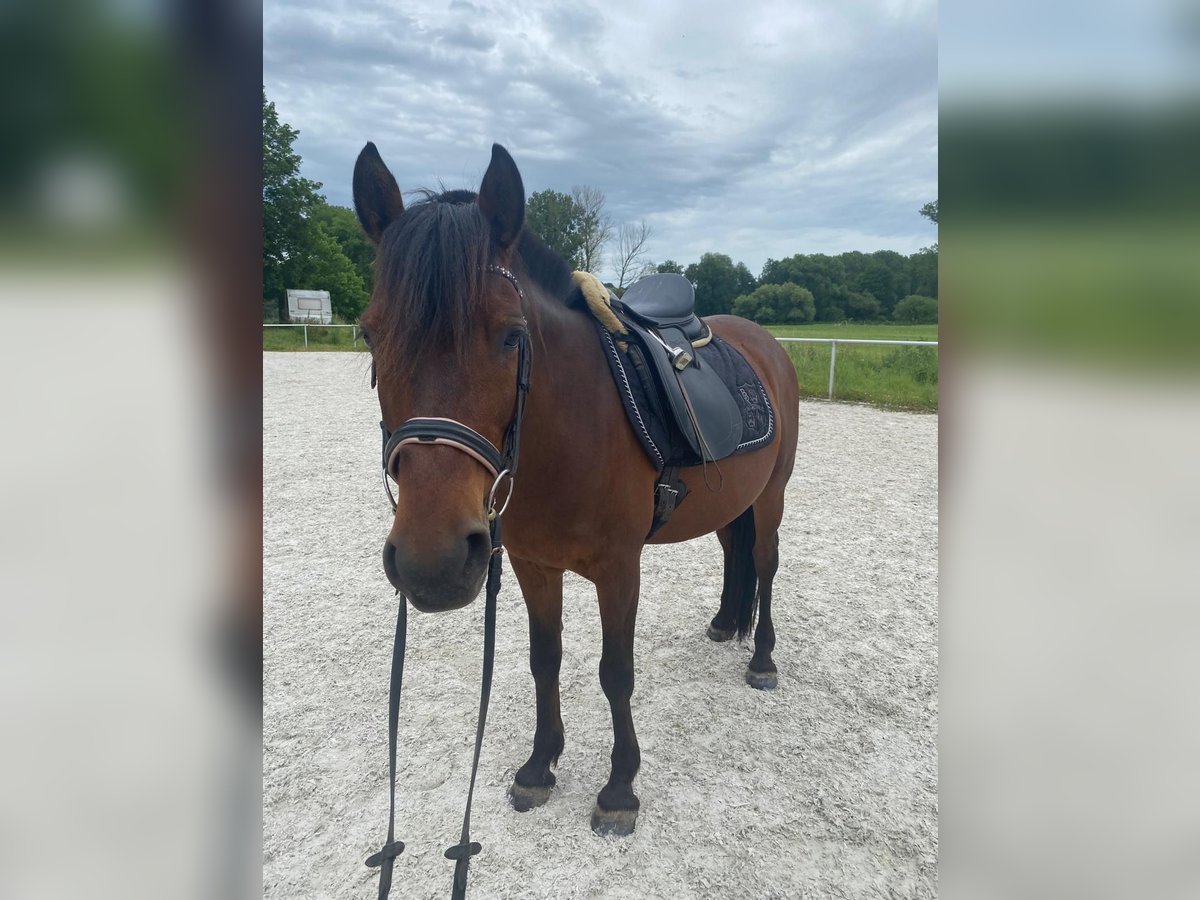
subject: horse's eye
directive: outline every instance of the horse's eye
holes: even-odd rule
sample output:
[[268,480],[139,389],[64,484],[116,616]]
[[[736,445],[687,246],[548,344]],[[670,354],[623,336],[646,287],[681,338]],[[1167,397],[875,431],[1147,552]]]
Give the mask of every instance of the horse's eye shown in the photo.
[[509,330],[506,335],[504,341],[504,348],[507,350],[515,350],[519,345],[526,333],[525,329],[520,327],[516,327]]

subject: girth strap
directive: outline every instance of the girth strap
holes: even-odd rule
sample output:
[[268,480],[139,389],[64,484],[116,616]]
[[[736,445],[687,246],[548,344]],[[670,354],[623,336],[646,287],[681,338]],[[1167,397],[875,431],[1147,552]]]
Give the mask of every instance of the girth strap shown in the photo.
[[676,507],[681,503],[688,493],[687,485],[679,479],[680,466],[665,466],[657,479],[654,492],[654,512],[651,526],[646,536],[646,541],[669,521]]

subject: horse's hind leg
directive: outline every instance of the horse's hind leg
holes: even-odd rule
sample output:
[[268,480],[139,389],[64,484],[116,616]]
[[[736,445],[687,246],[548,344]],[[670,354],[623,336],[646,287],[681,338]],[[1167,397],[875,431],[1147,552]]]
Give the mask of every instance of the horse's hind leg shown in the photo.
[[707,637],[716,642],[726,642],[736,635],[736,609],[731,582],[732,559],[731,561],[732,545],[731,526],[726,526],[716,532],[724,553],[723,584],[719,609],[707,629]]
[[758,689],[774,689],[778,683],[777,670],[771,655],[775,645],[775,631],[773,625],[771,605],[773,580],[778,568],[779,554],[778,528],[782,518],[782,495],[775,501],[759,501],[754,508],[756,535],[753,553],[754,566],[758,583],[758,622],[754,633],[755,649],[745,676],[748,684]]
[[529,759],[518,771],[510,791],[510,802],[517,811],[526,811],[546,802],[557,780],[550,767],[556,764],[564,745],[564,731],[560,712],[559,679],[562,651],[561,643],[563,571],[545,568],[514,557],[510,557],[527,606],[530,633],[530,667],[536,690],[536,728],[532,753]]

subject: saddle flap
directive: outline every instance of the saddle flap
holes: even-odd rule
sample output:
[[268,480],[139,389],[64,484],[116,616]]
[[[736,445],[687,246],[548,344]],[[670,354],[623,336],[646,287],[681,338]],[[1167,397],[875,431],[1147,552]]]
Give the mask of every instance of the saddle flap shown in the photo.
[[[687,440],[696,456],[701,459],[719,460],[733,453],[742,438],[742,413],[729,390],[715,371],[697,361],[680,371],[673,366],[667,351],[646,328],[631,318],[626,324],[634,335],[638,337],[677,427]],[[687,347],[687,338],[679,328],[661,328],[660,333],[663,343],[669,346]]]

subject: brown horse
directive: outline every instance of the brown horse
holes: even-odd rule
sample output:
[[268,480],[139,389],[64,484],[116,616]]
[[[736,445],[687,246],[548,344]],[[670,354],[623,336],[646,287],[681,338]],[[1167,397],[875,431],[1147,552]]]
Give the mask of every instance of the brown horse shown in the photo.
[[[603,630],[600,682],[611,707],[614,735],[610,778],[598,795],[591,826],[599,833],[631,833],[640,803],[632,788],[641,758],[630,707],[634,684],[633,638],[639,596],[640,558],[652,520],[656,471],[636,440],[611,379],[597,331],[565,262],[524,227],[525,192],[517,166],[498,144],[477,195],[463,190],[427,196],[406,209],[395,180],[370,142],[355,163],[354,200],[362,228],[378,248],[374,294],[361,322],[372,354],[382,415],[388,430],[419,416],[462,422],[499,448],[515,413],[519,363],[527,342],[533,358],[520,438],[520,463],[504,518],[503,539],[529,611],[530,665],[536,689],[536,725],[532,754],[516,775],[510,794],[513,807],[524,811],[548,800],[564,738],[559,702],[563,575],[570,569],[596,584]],[[767,331],[745,319],[718,315],[707,320],[713,332],[738,349],[759,375],[776,412],[777,436],[765,447],[721,460],[722,489],[709,491],[700,468],[682,470],[689,495],[651,542],[680,542],[716,531],[724,551],[724,588],[708,634],[714,641],[746,636],[758,612],[747,682],[762,689],[777,684],[771,604],[786,483],[793,468],[797,444],[798,386],[791,360]],[[494,475],[459,448],[427,443],[398,447],[396,458],[397,506],[383,553],[388,580],[419,610],[430,612],[460,608],[478,596],[490,554],[486,509]]]

